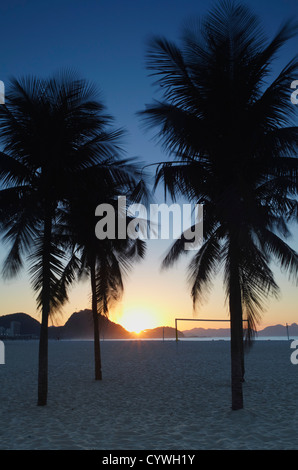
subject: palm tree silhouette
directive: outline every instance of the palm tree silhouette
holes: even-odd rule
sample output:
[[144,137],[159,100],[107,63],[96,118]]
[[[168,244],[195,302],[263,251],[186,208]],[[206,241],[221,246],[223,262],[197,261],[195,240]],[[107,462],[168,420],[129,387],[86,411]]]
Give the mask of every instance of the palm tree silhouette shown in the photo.
[[[115,301],[119,300],[123,292],[124,286],[123,279],[128,273],[134,262],[143,258],[145,254],[146,243],[140,238],[133,239],[127,236],[127,224],[133,219],[126,211],[126,207],[121,206],[119,214],[118,197],[125,195],[127,205],[140,200],[147,201],[148,195],[143,173],[141,174],[136,163],[131,160],[116,160],[111,158],[106,162],[85,171],[78,183],[79,190],[76,196],[71,199],[65,214],[64,229],[60,235],[60,239],[65,238],[65,247],[68,243],[71,254],[70,259],[61,278],[61,288],[66,291],[68,284],[77,274],[79,279],[86,275],[90,278],[91,288],[91,298],[94,333],[94,348],[95,380],[102,380],[100,340],[101,323],[104,316],[108,316],[109,310]],[[114,209],[115,219],[115,234],[99,240],[95,234],[95,208],[100,204],[108,204]],[[118,238],[118,217],[123,217],[126,230],[125,236]]]
[[[156,184],[163,182],[173,199],[181,195],[193,202],[204,205],[204,242],[194,255],[189,265],[189,277],[192,297],[195,304],[202,299],[218,269],[223,268],[225,289],[230,311],[231,352],[232,409],[241,409],[243,405],[243,320],[248,320],[247,338],[251,339],[268,295],[278,295],[278,288],[269,265],[273,258],[294,277],[298,274],[298,255],[284,240],[289,233],[288,220],[297,210],[297,155],[298,129],[294,124],[295,108],[290,101],[289,86],[298,69],[297,56],[283,68],[276,78],[269,83],[271,65],[280,47],[297,33],[297,28],[290,22],[285,23],[270,42],[266,40],[258,19],[247,7],[226,1],[221,3],[200,22],[191,24],[185,29],[181,47],[163,38],[156,38],[150,43],[147,58],[149,70],[156,76],[163,98],[139,113],[149,127],[159,127],[158,137],[167,151],[175,156],[174,162],[163,163],[157,168]],[[184,251],[183,235],[172,247],[163,262],[163,266],[171,266]]]
[[[118,154],[120,150],[119,141],[123,131],[107,129],[113,120],[105,113],[104,106],[99,100],[95,87],[71,72],[62,72],[48,79],[29,77],[19,80],[13,79],[6,95],[6,103],[0,107],[0,138],[3,145],[3,151],[0,155],[0,175],[2,186],[0,194],[0,214],[3,239],[11,246],[2,268],[4,275],[8,277],[16,275],[23,266],[25,256],[29,263],[33,289],[37,294],[37,305],[41,310],[41,325],[39,347],[38,405],[46,405],[48,388],[48,319],[67,299],[66,281],[62,287],[61,279],[68,261],[62,240],[59,235],[66,208],[70,201],[77,193],[81,176],[85,171]],[[69,284],[72,280],[72,275],[70,270],[67,279]]]

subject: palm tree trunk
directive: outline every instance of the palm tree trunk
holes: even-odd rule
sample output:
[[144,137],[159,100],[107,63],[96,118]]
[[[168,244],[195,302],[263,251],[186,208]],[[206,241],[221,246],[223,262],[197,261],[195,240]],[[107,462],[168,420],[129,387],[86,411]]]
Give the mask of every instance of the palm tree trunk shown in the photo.
[[244,348],[244,343],[243,336],[244,338],[243,325],[243,318],[242,321],[242,331],[241,335],[242,335],[241,349],[242,361],[241,359],[242,375],[242,382],[245,382],[245,365]]
[[43,406],[47,404],[48,384],[48,320],[50,312],[50,261],[51,243],[52,221],[51,212],[46,210],[44,229],[43,252],[42,266],[43,272],[42,301],[42,318],[40,331],[39,350],[39,359],[38,382],[38,405]]
[[230,294],[229,298],[230,316],[231,344],[231,377],[232,399],[232,410],[243,409],[243,397],[242,384],[244,376],[244,358],[243,335],[242,305],[241,298],[241,293],[239,277],[239,273],[237,261],[233,257],[230,261],[230,267],[231,271],[230,276]]
[[94,330],[94,350],[95,372],[95,380],[102,380],[101,359],[100,343],[99,324],[99,319],[97,307],[96,283],[96,276],[95,261],[95,257],[91,264],[90,268],[91,274],[91,279],[92,301],[92,310]]

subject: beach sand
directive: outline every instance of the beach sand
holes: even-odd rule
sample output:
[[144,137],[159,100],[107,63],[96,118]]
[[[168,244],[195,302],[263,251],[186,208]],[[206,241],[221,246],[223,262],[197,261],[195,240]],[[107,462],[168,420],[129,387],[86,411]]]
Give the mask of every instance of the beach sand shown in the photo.
[[103,382],[96,382],[93,378],[93,341],[49,341],[49,382],[48,405],[44,407],[37,407],[37,387],[38,341],[6,341],[5,346],[5,364],[0,366],[0,449],[61,449],[148,450],[283,449],[298,449],[298,411],[297,407],[298,365],[291,364],[290,357],[292,352],[289,341],[256,341],[246,356],[246,381],[243,386],[245,409],[237,411],[231,411],[230,368],[230,346],[228,341],[161,341],[102,341]]

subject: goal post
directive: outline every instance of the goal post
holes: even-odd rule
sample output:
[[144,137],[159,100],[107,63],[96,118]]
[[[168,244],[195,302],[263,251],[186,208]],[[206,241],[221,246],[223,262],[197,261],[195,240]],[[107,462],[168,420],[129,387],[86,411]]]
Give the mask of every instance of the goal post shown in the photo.
[[[176,337],[176,341],[178,341],[178,321],[191,321],[208,322],[230,322],[230,320],[228,319],[204,319],[186,318],[175,318],[175,327]],[[248,320],[247,319],[243,319],[243,322],[248,322]]]

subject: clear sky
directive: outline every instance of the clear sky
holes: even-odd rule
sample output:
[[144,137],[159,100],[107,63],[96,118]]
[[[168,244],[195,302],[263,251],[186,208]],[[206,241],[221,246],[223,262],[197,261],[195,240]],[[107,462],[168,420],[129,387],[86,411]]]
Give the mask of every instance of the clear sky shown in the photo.
[[[137,156],[145,164],[166,160],[160,149],[152,140],[153,134],[142,129],[136,113],[153,100],[155,91],[145,67],[146,40],[153,35],[163,35],[170,39],[179,41],[182,24],[191,17],[205,14],[215,2],[207,0],[0,0],[0,34],[1,54],[0,79],[6,83],[12,75],[18,77],[26,75],[48,76],[64,67],[77,70],[82,77],[92,80],[102,91],[102,96],[108,110],[116,119],[115,125],[127,128],[126,152],[128,156]],[[174,326],[175,317],[189,318],[193,315],[192,304],[186,279],[185,261],[178,263],[176,268],[160,273],[160,262],[170,242],[152,239],[148,244],[147,258],[135,268],[125,283],[125,293],[121,302],[111,311],[110,319],[121,323],[128,329],[149,328],[164,325]],[[24,312],[40,319],[27,275],[24,271],[20,277],[9,282],[0,280],[0,315],[17,312]],[[270,300],[263,316],[263,326],[270,324],[298,322],[297,288],[287,281],[286,277],[276,270],[278,282],[281,288],[280,300]],[[245,4],[250,6],[260,16],[269,37],[274,34],[283,20],[292,17],[298,17],[298,0],[246,0]],[[200,307],[199,316],[206,318],[228,318],[220,276],[205,303]],[[66,304],[61,315],[56,317],[55,324],[63,324],[74,311],[90,307],[90,293],[88,283],[73,286],[70,297],[70,302]],[[276,71],[297,53],[297,38],[289,43],[276,63]],[[298,231],[296,227],[290,244],[297,250]],[[4,256],[5,248],[0,245],[0,260]],[[186,328],[195,327],[196,323],[182,325]],[[160,202],[161,192],[155,197]]]

